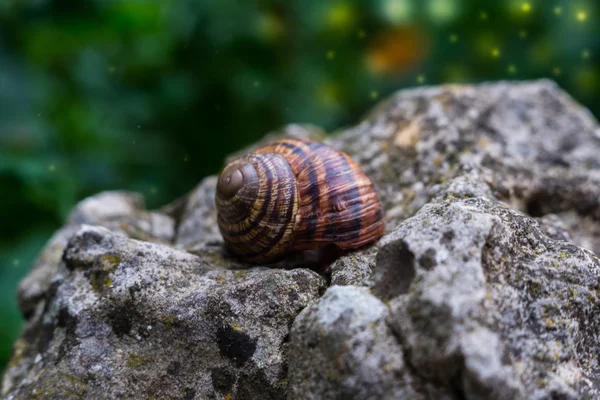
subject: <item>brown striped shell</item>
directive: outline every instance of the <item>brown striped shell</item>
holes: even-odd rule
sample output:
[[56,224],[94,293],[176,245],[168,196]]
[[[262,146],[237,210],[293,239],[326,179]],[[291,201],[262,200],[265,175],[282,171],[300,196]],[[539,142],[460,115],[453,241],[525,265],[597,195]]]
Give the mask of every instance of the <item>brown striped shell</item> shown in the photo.
[[301,139],[282,139],[231,162],[220,175],[217,186],[216,201],[218,212],[218,225],[227,246],[233,253],[250,262],[265,263],[276,261],[282,258],[288,253],[306,250],[316,250],[333,245],[343,252],[359,248],[378,240],[383,234],[385,228],[381,203],[371,181],[349,156],[324,144]]

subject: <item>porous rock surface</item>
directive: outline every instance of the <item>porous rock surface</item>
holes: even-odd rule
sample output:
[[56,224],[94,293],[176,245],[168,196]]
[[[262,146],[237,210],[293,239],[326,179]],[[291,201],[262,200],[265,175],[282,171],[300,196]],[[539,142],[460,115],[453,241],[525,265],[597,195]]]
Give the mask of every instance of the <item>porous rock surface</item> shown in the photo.
[[[343,256],[322,272],[297,265],[249,266],[225,253],[217,227],[213,201],[216,179],[208,176],[187,196],[158,211],[145,211],[141,196],[122,192],[101,193],[80,203],[65,226],[53,236],[19,289],[19,303],[27,324],[2,381],[2,397],[9,399],[117,398],[222,399],[600,399],[600,129],[592,116],[549,81],[413,89],[399,92],[375,108],[363,121],[324,140],[350,154],[373,180],[382,196],[389,232],[374,246]],[[323,132],[313,127],[289,126],[276,134],[320,138]]]

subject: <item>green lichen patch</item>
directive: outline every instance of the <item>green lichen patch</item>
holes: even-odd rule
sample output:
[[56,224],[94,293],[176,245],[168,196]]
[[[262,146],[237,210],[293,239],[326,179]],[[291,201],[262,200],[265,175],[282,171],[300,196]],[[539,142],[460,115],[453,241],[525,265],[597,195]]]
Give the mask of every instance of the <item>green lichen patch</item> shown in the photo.
[[24,355],[26,351],[29,347],[29,345],[27,341],[23,339],[18,339],[13,346],[13,351],[12,356],[8,364],[8,368],[13,368],[19,365],[19,364],[23,359]]
[[122,261],[121,257],[117,255],[108,254],[101,257],[99,264],[99,268],[93,270],[89,273],[89,277],[92,287],[95,292],[99,293],[111,286],[113,282],[112,275],[113,272]]
[[126,367],[129,368],[138,368],[149,362],[153,360],[153,357],[151,356],[138,355],[134,353],[130,353],[128,358],[126,362]]

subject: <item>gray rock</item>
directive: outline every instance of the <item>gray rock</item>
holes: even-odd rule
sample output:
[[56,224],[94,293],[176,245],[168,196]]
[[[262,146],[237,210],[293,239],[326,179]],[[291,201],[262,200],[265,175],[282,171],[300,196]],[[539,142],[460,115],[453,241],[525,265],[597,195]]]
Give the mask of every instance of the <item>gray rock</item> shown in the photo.
[[331,285],[347,285],[370,286],[372,274],[375,264],[375,256],[379,247],[375,245],[370,248],[357,251],[345,256],[339,258],[330,266],[331,280]]
[[102,221],[113,219],[134,214],[138,211],[144,209],[144,200],[142,195],[136,193],[126,192],[115,191],[111,192],[103,192],[91,197],[85,199],[78,204],[71,213],[67,222],[69,224],[96,224]]
[[[599,295],[600,291],[600,129],[592,116],[549,81],[423,88],[399,92],[380,104],[360,124],[327,137],[326,142],[349,153],[360,164],[378,187],[386,214],[388,233],[375,245],[338,258],[326,271],[303,268],[302,260],[269,267],[251,267],[226,253],[217,227],[214,203],[215,177],[207,177],[190,194],[157,211],[145,211],[141,196],[122,192],[103,193],[85,200],[74,210],[66,225],[53,236],[19,289],[19,304],[28,322],[2,380],[2,396],[8,399],[116,398],[243,399],[253,398],[456,399],[600,399]],[[322,137],[319,128],[291,125],[269,136]]]
[[128,192],[117,191],[113,192],[103,192],[85,199],[78,204],[71,213],[65,226],[55,233],[41,252],[31,271],[19,285],[18,293],[19,307],[24,316],[29,317],[36,308],[44,308],[45,304],[44,298],[57,273],[60,260],[69,238],[84,224],[95,224],[104,226],[116,232],[134,238],[157,242],[170,243],[175,233],[175,225],[173,219],[165,214],[145,211],[143,197],[139,194]]
[[239,398],[283,398],[286,388],[284,381],[289,327],[298,313],[319,295],[324,286],[324,279],[314,272],[304,269],[290,270],[257,268],[237,271],[211,267],[197,256],[161,245],[129,239],[101,227],[83,226],[70,240],[63,257],[64,262],[59,268],[63,277],[42,317],[27,327],[18,357],[4,377],[3,390],[16,398],[42,397],[60,399],[75,396],[90,398],[216,398],[231,396]]
[[413,391],[412,376],[404,361],[403,350],[386,321],[389,310],[386,305],[369,293],[368,289],[354,286],[331,286],[318,303],[303,310],[294,323],[291,334],[290,362],[288,399],[354,398],[361,399],[390,399],[405,398],[415,399],[424,398]]
[[222,241],[218,228],[217,221],[217,215],[214,203],[214,197],[217,181],[217,177],[210,177],[203,180],[191,193],[186,200],[180,222],[175,239],[175,244],[184,248],[191,248],[198,247],[203,248],[210,247],[210,243]]

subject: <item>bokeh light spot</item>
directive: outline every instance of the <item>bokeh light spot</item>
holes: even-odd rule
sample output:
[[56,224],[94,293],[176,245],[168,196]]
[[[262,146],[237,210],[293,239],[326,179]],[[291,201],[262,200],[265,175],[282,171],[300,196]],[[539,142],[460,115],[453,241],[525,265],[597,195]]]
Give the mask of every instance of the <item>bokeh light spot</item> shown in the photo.
[[51,172],[55,172],[56,170],[56,165],[54,164],[50,164],[48,167],[48,171]]
[[332,60],[334,59],[336,54],[335,51],[331,50],[330,50],[326,52],[326,57],[328,60]]
[[583,51],[582,49],[581,55],[582,59],[586,60],[590,59],[591,55],[591,53],[588,49],[584,49]]
[[423,74],[419,74],[416,79],[417,83],[422,84],[426,82],[426,79],[424,75]]
[[480,19],[485,21],[488,20],[489,16],[487,12],[483,11],[481,12],[480,13]]
[[427,53],[428,48],[427,35],[419,29],[411,26],[412,27],[399,28],[381,35],[373,42],[367,52],[365,60],[370,71],[375,74],[400,74],[411,68],[421,60]]
[[525,30],[521,30],[519,33],[519,37],[522,39],[524,39],[528,37],[528,32]]
[[413,16],[414,11],[413,4],[411,0],[383,0],[381,8],[383,16],[389,21],[393,23],[401,23],[410,20]]
[[554,14],[558,16],[562,15],[563,11],[562,7],[558,6],[553,8],[555,9],[553,10]]
[[493,48],[490,53],[492,57],[496,58],[500,57],[501,53],[500,49],[498,48]]
[[521,11],[524,13],[528,13],[530,12],[532,8],[530,3],[529,2],[525,2],[521,4]]
[[456,34],[451,34],[449,37],[449,41],[452,43],[456,43],[458,40],[458,35]]
[[433,22],[438,23],[446,23],[450,22],[456,18],[459,13],[459,7],[456,0],[429,0],[428,7],[428,12],[429,16]]
[[376,99],[380,96],[379,95],[378,91],[374,90],[373,89],[370,93],[370,98],[372,99]]
[[553,75],[558,77],[559,76],[561,75],[561,69],[558,67],[554,67],[552,70]]
[[327,18],[328,24],[332,29],[340,31],[345,31],[351,28],[354,24],[355,18],[355,14],[354,10],[351,5],[345,2],[340,2],[331,6],[328,12]]
[[585,11],[581,10],[576,13],[576,18],[578,22],[582,23],[586,21],[587,19],[587,14]]
[[507,70],[509,74],[513,74],[517,73],[517,69],[515,65],[512,64],[508,66]]

